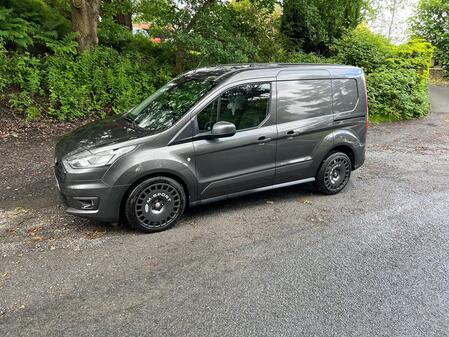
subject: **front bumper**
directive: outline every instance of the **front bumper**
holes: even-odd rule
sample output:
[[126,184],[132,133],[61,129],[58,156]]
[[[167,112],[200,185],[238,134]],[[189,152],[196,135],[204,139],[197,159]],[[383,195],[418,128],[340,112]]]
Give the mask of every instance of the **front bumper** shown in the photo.
[[62,166],[55,165],[55,176],[60,194],[65,207],[65,211],[70,214],[95,220],[105,222],[118,222],[120,219],[120,208],[122,199],[130,185],[110,186],[101,180],[91,180],[87,181],[75,180],[66,172]]

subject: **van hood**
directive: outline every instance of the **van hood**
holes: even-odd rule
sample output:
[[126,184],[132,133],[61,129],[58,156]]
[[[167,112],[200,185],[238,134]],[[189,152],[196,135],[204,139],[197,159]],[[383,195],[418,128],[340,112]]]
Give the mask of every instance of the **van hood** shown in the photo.
[[159,133],[159,131],[154,131],[143,129],[122,117],[114,117],[94,122],[81,127],[67,134],[57,143],[55,152],[57,157],[60,158],[83,151],[123,142]]

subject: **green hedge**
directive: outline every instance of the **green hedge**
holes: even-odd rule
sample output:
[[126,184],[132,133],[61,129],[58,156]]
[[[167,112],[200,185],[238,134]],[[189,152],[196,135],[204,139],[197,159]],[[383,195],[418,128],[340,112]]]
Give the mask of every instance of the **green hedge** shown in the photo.
[[25,117],[29,119],[34,118],[44,113],[59,119],[72,119],[82,117],[89,114],[96,114],[103,118],[106,114],[122,113],[145,98],[161,85],[171,78],[172,74],[170,68],[159,65],[152,57],[146,57],[141,53],[122,54],[111,48],[100,47],[89,52],[78,55],[55,55],[39,57],[26,54],[11,54],[7,55],[5,51],[0,52],[0,90],[4,90],[2,94],[9,100],[11,106],[24,112]]
[[361,25],[338,41],[335,45],[335,51],[339,62],[362,67],[366,74],[370,112],[370,119],[375,122],[407,119],[425,116],[429,110],[429,100],[427,86],[430,64],[434,50],[431,44],[422,40],[413,40],[403,45],[395,46],[386,39],[373,33],[366,27]]
[[[109,41],[110,46],[105,46],[77,55],[69,43],[58,46],[51,55],[31,55],[25,52],[7,52],[0,40],[0,95],[8,100],[11,106],[23,112],[28,120],[44,114],[61,119],[72,119],[90,115],[103,116],[122,113],[149,95],[157,88],[174,76],[173,65],[168,60],[174,60],[174,52],[169,44],[152,45],[147,39],[135,38],[125,34],[123,38]],[[393,45],[386,39],[373,33],[369,29],[362,25],[347,34],[333,45],[334,56],[326,58],[318,55],[299,52],[291,53],[280,50],[268,61],[318,63],[343,63],[362,67],[366,72],[371,121],[377,121],[407,119],[419,117],[427,114],[429,107],[427,85],[430,63],[434,49],[430,44],[421,40],[413,40],[406,44],[398,46]],[[119,52],[116,45],[127,46]]]

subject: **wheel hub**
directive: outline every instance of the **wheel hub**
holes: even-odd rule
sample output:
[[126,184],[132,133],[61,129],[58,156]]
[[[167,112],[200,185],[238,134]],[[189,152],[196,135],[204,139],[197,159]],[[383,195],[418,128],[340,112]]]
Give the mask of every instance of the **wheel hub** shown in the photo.
[[150,211],[154,214],[158,214],[164,211],[164,201],[161,199],[156,199],[151,202],[151,207],[148,207],[148,211],[146,206],[145,208],[146,212]]
[[330,175],[331,177],[331,181],[334,185],[335,184],[339,181],[341,173],[339,167],[334,167],[336,168],[333,168]]

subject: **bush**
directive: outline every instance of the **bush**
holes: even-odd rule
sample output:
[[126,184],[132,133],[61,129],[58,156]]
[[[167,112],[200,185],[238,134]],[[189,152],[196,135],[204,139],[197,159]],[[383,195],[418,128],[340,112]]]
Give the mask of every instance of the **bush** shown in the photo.
[[[49,50],[52,50],[52,45],[59,45],[63,39],[66,44],[72,44],[73,36],[70,32],[70,21],[43,0],[23,0],[19,1],[9,0],[3,0],[0,9],[0,37],[4,42],[8,44],[9,49],[15,50],[26,51],[36,54],[43,54]],[[68,34],[70,39],[65,39]]]
[[370,120],[374,122],[387,121],[415,118],[423,116],[427,114],[429,106],[428,100],[427,87],[419,83],[419,75],[413,69],[400,69],[402,68],[392,69],[384,68],[367,75],[367,79],[369,103]]
[[276,58],[278,62],[295,63],[319,63],[324,64],[335,63],[338,61],[334,58],[328,57],[324,57],[313,53],[295,52],[287,52],[283,51],[279,51],[277,58]]
[[430,64],[434,50],[430,43],[417,39],[396,47],[383,37],[373,33],[363,25],[346,35],[335,44],[336,57],[339,62],[362,67],[366,73],[370,111],[370,120],[375,121],[409,119],[423,116],[428,113],[429,105],[427,86]]
[[112,114],[122,113],[138,103],[171,77],[169,68],[160,67],[150,58],[138,53],[119,54],[115,49],[99,47],[89,52],[78,55],[54,55],[43,57],[33,57],[27,54],[10,54],[7,58],[4,53],[0,53],[0,79],[0,86],[12,88],[8,94],[11,105],[17,109],[23,111],[27,118],[35,117],[45,110],[49,115],[62,119],[74,119],[90,114],[96,114],[102,117]]
[[370,31],[369,28],[363,25],[359,25],[357,28],[347,34],[341,39],[335,43],[333,49],[336,54],[337,59],[340,63],[349,64],[363,68],[366,73],[369,73],[384,65],[386,61],[394,55],[394,46],[384,37]]

